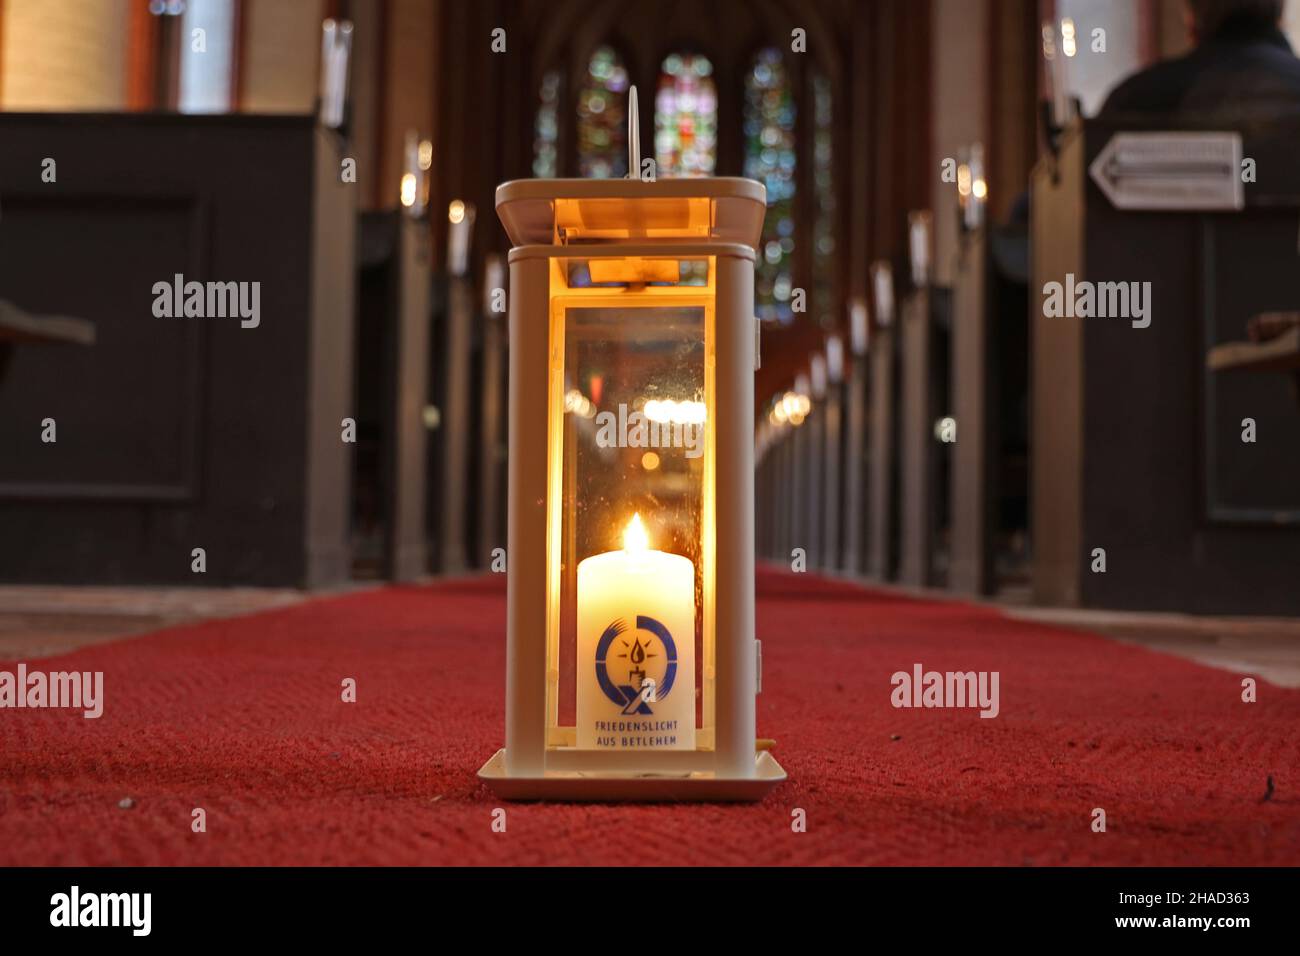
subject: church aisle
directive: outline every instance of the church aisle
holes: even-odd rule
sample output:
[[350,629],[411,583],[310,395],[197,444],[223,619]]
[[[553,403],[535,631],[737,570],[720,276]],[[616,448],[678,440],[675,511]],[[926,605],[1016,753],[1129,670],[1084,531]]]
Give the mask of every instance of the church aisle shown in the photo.
[[[103,716],[93,720],[66,708],[9,710],[0,742],[0,865],[566,864],[1175,865],[1300,863],[1300,692],[1259,683],[1257,703],[1242,703],[1241,675],[963,603],[922,601],[841,582],[764,570],[758,581],[758,622],[766,677],[758,705],[759,735],[772,738],[790,779],[756,806],[500,804],[476,779],[476,770],[500,743],[503,722],[504,582],[497,577],[377,590],[311,601],[249,617],[192,624],[29,663],[28,670],[103,672]],[[893,707],[920,672],[996,672],[996,716],[981,718],[979,708]],[[493,809],[506,806],[506,832],[493,832]],[[1107,832],[1093,832],[1094,809],[1106,811]],[[194,809],[203,809],[207,832],[193,831]],[[792,832],[798,809],[806,811],[806,832]],[[342,700],[347,678],[355,680],[355,703]]]

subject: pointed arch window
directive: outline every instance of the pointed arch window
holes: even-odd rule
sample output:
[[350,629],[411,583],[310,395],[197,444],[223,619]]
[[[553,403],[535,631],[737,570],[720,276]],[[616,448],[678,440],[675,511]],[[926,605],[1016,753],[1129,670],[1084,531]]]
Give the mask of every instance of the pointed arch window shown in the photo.
[[755,311],[759,318],[787,323],[793,318],[790,306],[793,282],[795,171],[795,132],[796,108],[787,68],[777,47],[759,51],[744,76],[744,128],[745,150],[744,174],[766,185],[768,206],[756,270]]
[[711,61],[703,55],[674,53],[666,57],[661,67],[655,103],[655,139],[656,175],[663,177],[712,176],[716,163],[717,129],[717,96]]
[[814,115],[813,180],[815,203],[812,239],[813,245],[813,262],[814,308],[821,324],[828,327],[833,326],[835,319],[834,290],[836,245],[835,222],[836,203],[834,185],[833,142],[833,102],[831,85],[826,75],[814,74],[812,86]]
[[559,99],[561,78],[559,70],[549,70],[544,75],[540,84],[538,106],[535,119],[533,175],[540,178],[554,178],[558,176]]
[[596,49],[591,58],[578,96],[577,111],[579,172],[583,178],[617,178],[627,175],[627,99],[629,84],[628,72],[622,60],[612,47],[605,45]]

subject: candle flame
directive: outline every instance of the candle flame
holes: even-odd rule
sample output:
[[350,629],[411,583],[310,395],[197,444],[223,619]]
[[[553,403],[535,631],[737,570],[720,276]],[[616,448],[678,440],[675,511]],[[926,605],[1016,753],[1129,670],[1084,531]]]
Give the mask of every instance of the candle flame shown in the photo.
[[638,513],[635,512],[624,533],[623,547],[626,552],[635,553],[644,553],[649,547],[648,535],[642,523]]

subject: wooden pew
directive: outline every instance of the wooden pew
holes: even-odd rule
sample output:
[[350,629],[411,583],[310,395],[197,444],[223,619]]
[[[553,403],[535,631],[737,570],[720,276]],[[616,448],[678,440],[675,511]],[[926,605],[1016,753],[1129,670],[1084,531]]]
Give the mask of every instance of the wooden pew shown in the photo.
[[941,538],[947,530],[948,490],[944,468],[947,445],[941,442],[935,431],[937,419],[947,411],[949,376],[948,330],[941,321],[939,305],[947,300],[942,291],[925,286],[916,289],[904,299],[900,317],[901,355],[900,419],[901,531],[899,581],[914,587],[927,587],[943,583],[946,578],[947,550],[941,547]]
[[994,590],[994,551],[992,525],[994,521],[994,495],[991,481],[993,452],[989,404],[989,316],[987,292],[989,267],[986,233],[981,229],[963,236],[953,288],[952,379],[953,409],[959,435],[954,449],[951,491],[952,524],[949,587],[960,593],[985,596]]
[[933,430],[936,412],[931,356],[934,348],[935,330],[932,323],[930,290],[928,286],[914,291],[903,300],[900,320],[902,385],[900,453],[901,465],[901,538],[898,580],[912,587],[923,588],[935,583],[935,542],[937,466]]
[[807,380],[809,391],[802,393],[810,395],[812,406],[809,414],[798,430],[806,433],[805,490],[804,494],[805,526],[804,542],[801,546],[805,548],[808,568],[823,570],[823,538],[825,518],[826,472],[826,444],[827,436],[826,403],[828,387],[824,355],[819,354],[812,356],[812,364]]
[[428,363],[431,311],[428,224],[396,209],[364,214],[361,218],[360,304],[357,326],[357,376],[358,440],[354,492],[354,533],[375,524],[379,547],[377,575],[396,581],[412,581],[429,573],[429,559],[425,517],[427,474],[425,408],[429,399]]
[[[96,324],[94,349],[25,349],[15,353],[4,388],[0,446],[19,452],[0,456],[0,580],[55,583],[328,586],[349,580],[351,562],[348,541],[351,448],[340,432],[352,409],[357,187],[339,181],[345,143],[309,116],[0,113],[0,194],[5,197],[0,242],[0,296],[31,310],[79,315]],[[258,325],[249,328],[237,317],[160,317],[154,287],[179,275],[194,282],[259,284]],[[40,442],[40,421],[57,420],[57,443]],[[40,181],[45,157],[57,159],[57,182]],[[206,572],[193,571],[197,548],[205,551]]]
[[896,575],[899,550],[898,489],[898,391],[899,387],[897,333],[891,321],[875,328],[871,335],[868,359],[870,368],[870,396],[867,469],[868,481],[867,574],[880,580],[890,580]]
[[[1210,193],[1198,187],[1180,208],[1128,211],[1116,207],[1101,185],[1123,198],[1125,170],[1102,155],[1117,134],[1163,132],[1156,126],[1087,121],[1067,132],[1058,155],[1042,162],[1033,176],[1034,290],[1073,275],[1076,282],[1151,282],[1150,325],[1139,329],[1126,319],[1047,317],[1036,295],[1033,320],[1033,444],[1034,596],[1039,602],[1096,607],[1160,609],[1207,613],[1292,614],[1300,611],[1295,569],[1300,566],[1300,411],[1286,376],[1269,371],[1214,371],[1214,347],[1245,338],[1248,319],[1261,312],[1300,309],[1296,229],[1300,198],[1300,127],[1293,122],[1239,127],[1243,155],[1257,165],[1257,181],[1242,185],[1241,210],[1201,211],[1188,207]],[[1243,442],[1246,418],[1258,428],[1255,442]],[[1221,182],[1231,184],[1239,173],[1230,161]]]
[[795,429],[787,426],[783,431],[783,437],[778,446],[777,477],[778,494],[777,550],[774,559],[779,563],[789,566],[792,550],[796,546],[795,507],[796,450]]
[[764,461],[765,483],[763,515],[766,526],[764,537],[764,557],[769,561],[775,562],[779,557],[780,549],[782,474],[781,436],[773,430],[768,438]]
[[868,318],[865,303],[856,300],[849,308],[850,353],[844,390],[845,409],[843,471],[843,537],[840,570],[849,575],[859,575],[867,566],[866,554],[868,535],[867,473],[869,406]]
[[[810,548],[810,540],[814,537],[813,528],[817,523],[814,517],[815,503],[814,472],[814,461],[816,450],[815,437],[808,419],[800,425],[791,427],[788,453],[789,457],[789,505],[790,517],[788,546],[785,550],[787,555],[795,549],[802,549],[807,557],[816,554]],[[807,394],[809,390],[805,376],[795,382],[795,391],[800,394]]]
[[844,447],[845,358],[842,338],[835,336],[828,339],[826,351],[827,383],[826,394],[821,404],[823,428],[823,518],[821,566],[826,571],[835,572],[842,569],[845,512],[843,507]]
[[756,413],[754,431],[754,467],[755,471],[754,492],[754,536],[756,561],[762,562],[766,557],[764,544],[766,528],[766,507],[765,488],[766,466],[765,458],[766,450],[764,443],[766,425],[761,412]]
[[492,311],[493,289],[504,289],[505,281],[500,257],[489,258],[483,289],[485,300],[480,328],[478,367],[481,371],[478,407],[478,447],[476,451],[478,506],[475,532],[477,566],[481,569],[491,569],[494,549],[506,547],[505,495],[507,448],[507,409],[508,333],[505,313]]
[[466,276],[446,276],[439,284],[443,306],[436,326],[432,360],[437,386],[439,425],[436,432],[438,481],[429,487],[433,498],[430,503],[437,545],[436,569],[442,574],[453,575],[463,573],[469,566],[469,512],[475,499],[471,483],[470,456],[472,429],[472,378],[473,326],[478,315],[473,287]]
[[786,494],[783,484],[783,447],[787,438],[788,429],[780,428],[766,420],[760,420],[756,436],[756,547],[758,555],[764,560],[774,562],[781,560],[779,536],[783,504]]
[[951,300],[951,410],[956,423],[956,440],[951,446],[951,539],[948,586],[961,594],[990,595],[1013,579],[1027,555],[1028,511],[1027,438],[1023,412],[1027,402],[1027,342],[1024,233],[1020,228],[992,226],[976,229],[962,236]]

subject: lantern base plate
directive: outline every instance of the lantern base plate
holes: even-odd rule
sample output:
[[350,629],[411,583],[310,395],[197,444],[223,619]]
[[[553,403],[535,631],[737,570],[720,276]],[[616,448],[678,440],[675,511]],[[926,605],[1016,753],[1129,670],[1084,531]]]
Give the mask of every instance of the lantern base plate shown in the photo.
[[712,772],[666,773],[649,773],[602,771],[555,771],[533,776],[511,776],[506,773],[505,750],[501,749],[480,769],[478,776],[497,796],[510,800],[541,800],[597,802],[616,801],[661,802],[690,801],[715,802],[751,802],[761,800],[773,787],[787,778],[786,772],[767,751],[758,752],[755,757],[755,776],[742,778],[718,776]]

